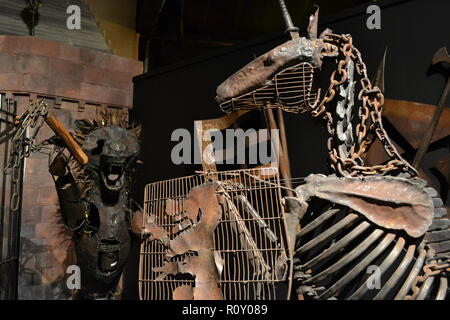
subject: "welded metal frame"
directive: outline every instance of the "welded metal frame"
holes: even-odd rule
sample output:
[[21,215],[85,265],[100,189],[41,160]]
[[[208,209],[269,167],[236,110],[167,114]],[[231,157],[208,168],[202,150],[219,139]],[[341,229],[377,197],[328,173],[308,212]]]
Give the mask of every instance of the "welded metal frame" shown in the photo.
[[[171,240],[177,239],[178,235],[171,232],[181,223],[173,222],[173,216],[166,212],[168,201],[177,203],[176,212],[184,212],[184,201],[193,188],[201,186],[211,180],[223,187],[216,191],[216,195],[228,197],[228,203],[235,208],[235,218],[231,219],[231,214],[226,209],[222,210],[219,222],[213,233],[214,241],[214,251],[219,254],[223,264],[219,282],[224,300],[265,300],[290,298],[291,262],[288,249],[285,214],[283,206],[278,170],[274,168],[259,168],[217,172],[205,173],[147,184],[145,192],[143,223],[144,229],[150,220],[154,227],[163,229],[168,239],[154,232],[150,238],[142,242],[141,247],[139,271],[139,295],[141,300],[166,300],[173,299],[173,293],[178,286],[194,286],[195,280],[187,274],[168,275],[162,278],[158,272],[167,260]],[[253,270],[261,270],[252,265],[250,256],[254,257],[260,255],[271,269],[270,276],[265,278]],[[247,229],[251,235],[246,241],[254,243],[245,249],[241,245],[243,229]],[[259,216],[259,218],[244,208],[245,204],[240,200],[244,195]],[[195,233],[195,225],[191,232]]]

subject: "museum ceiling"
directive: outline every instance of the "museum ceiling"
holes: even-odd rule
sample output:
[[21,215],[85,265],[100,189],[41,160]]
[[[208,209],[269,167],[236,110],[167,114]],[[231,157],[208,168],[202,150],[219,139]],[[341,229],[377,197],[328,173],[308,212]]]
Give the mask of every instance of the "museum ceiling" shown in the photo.
[[[279,9],[278,0],[229,0],[225,1],[211,0],[158,0],[152,1],[138,0],[137,7],[137,32],[141,34],[140,59],[145,59],[145,52],[148,52],[149,64],[149,69],[154,69],[166,65],[175,63],[185,59],[207,53],[221,47],[229,46],[233,44],[260,36],[282,32],[284,24]],[[286,2],[294,21],[299,27],[303,27],[308,21],[308,17],[312,12],[315,4],[319,6],[321,17],[325,16],[371,1],[365,0],[344,0],[340,1],[308,0],[287,0]]]

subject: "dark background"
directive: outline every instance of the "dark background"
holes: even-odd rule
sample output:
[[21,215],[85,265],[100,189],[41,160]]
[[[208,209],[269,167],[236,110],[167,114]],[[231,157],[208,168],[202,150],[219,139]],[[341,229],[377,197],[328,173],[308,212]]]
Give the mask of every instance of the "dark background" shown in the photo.
[[[286,35],[278,33],[231,46],[211,54],[161,68],[134,78],[134,107],[130,119],[143,125],[142,158],[145,164],[137,171],[134,196],[141,203],[145,185],[156,181],[193,174],[195,167],[172,164],[170,157],[171,151],[176,142],[171,142],[171,133],[178,128],[185,128],[193,132],[193,121],[202,119],[215,118],[223,116],[214,100],[216,87],[233,73],[258,56],[266,52],[287,39]],[[385,94],[387,98],[406,100],[430,104],[437,104],[446,79],[439,69],[430,68],[430,62],[436,50],[443,46],[450,48],[450,0],[380,1],[374,2],[381,7],[381,30],[368,30],[365,23],[369,15],[365,13],[368,3],[330,16],[319,18],[319,33],[328,27],[338,34],[352,34],[354,45],[361,51],[371,78],[375,73],[386,46],[387,51],[385,78]],[[326,130],[323,124],[313,121],[309,114],[299,115],[285,114],[289,151],[293,177],[305,176],[311,173],[327,172]],[[138,244],[135,240],[133,253],[125,274],[124,291],[124,299],[134,299],[138,297],[137,284],[139,253]],[[292,14],[294,23],[304,28],[306,21],[297,21],[296,15]]]

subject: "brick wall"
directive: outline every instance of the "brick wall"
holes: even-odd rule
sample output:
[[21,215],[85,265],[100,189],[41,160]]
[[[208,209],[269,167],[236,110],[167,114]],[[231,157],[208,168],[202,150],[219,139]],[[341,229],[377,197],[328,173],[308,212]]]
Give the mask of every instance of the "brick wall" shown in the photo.
[[113,106],[130,108],[132,104],[132,77],[142,73],[142,63],[137,61],[87,49],[74,47],[59,43],[33,37],[0,36],[0,90],[32,92],[46,95],[62,97],[97,104],[107,104]]
[[[57,117],[68,129],[72,129],[75,119],[96,117],[99,107],[121,109],[125,114],[132,106],[132,77],[142,72],[142,63],[140,62],[91,50],[73,47],[59,43],[32,37],[16,37],[0,36],[0,92],[10,96],[17,102],[19,114],[33,99],[44,99]],[[21,254],[19,284],[19,299],[67,299],[70,294],[66,287],[66,266],[77,263],[73,250],[72,235],[61,223],[57,197],[52,178],[48,172],[48,155],[35,152],[25,161],[21,227]],[[38,136],[38,141],[49,137],[53,134],[45,124]]]

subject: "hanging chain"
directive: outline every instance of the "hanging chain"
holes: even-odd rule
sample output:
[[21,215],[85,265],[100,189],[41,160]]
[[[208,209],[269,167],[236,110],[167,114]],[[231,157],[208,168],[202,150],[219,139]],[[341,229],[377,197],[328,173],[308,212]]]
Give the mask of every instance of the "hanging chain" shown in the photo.
[[[348,35],[329,34],[325,36],[324,41],[337,46],[344,57],[338,62],[337,69],[331,74],[329,87],[322,100],[312,112],[314,117],[322,116],[327,122],[327,127],[329,134],[329,138],[327,144],[332,169],[336,172],[343,176],[374,175],[382,175],[394,171],[405,172],[412,176],[416,176],[417,172],[407,161],[402,158],[390,140],[382,124],[382,107],[384,103],[384,96],[378,87],[373,87],[367,75],[367,71],[366,66],[361,57],[360,51],[352,45],[352,38]],[[361,77],[360,82],[362,87],[357,97],[360,104],[358,111],[359,121],[355,128],[355,143],[350,148],[349,156],[341,156],[334,145],[334,141],[336,134],[336,130],[332,114],[329,108],[325,108],[335,99],[337,87],[345,83],[348,79],[347,67],[350,60],[354,61],[357,73]],[[379,139],[391,160],[384,165],[364,166],[362,157],[365,153],[372,142],[375,135]]]
[[23,159],[29,157],[32,151],[33,152],[39,151],[45,144],[45,142],[38,144],[36,141],[36,137],[45,120],[48,113],[48,106],[42,101],[33,101],[20,118],[15,120],[15,126],[11,134],[12,136],[12,147],[8,164],[4,169],[4,173],[7,175],[11,174],[12,184],[12,194],[10,207],[11,211],[17,211],[19,206],[20,200],[19,180],[21,173],[21,163]]
[[424,273],[420,276],[416,277],[411,287],[412,294],[405,297],[406,300],[415,300],[419,293],[421,288],[429,277],[435,276],[441,274],[445,276],[450,272],[450,263],[447,261],[450,261],[450,257],[447,256],[445,260],[437,262],[437,258],[441,259],[444,257],[438,257],[431,259],[434,261],[428,263],[424,265],[422,269]]

